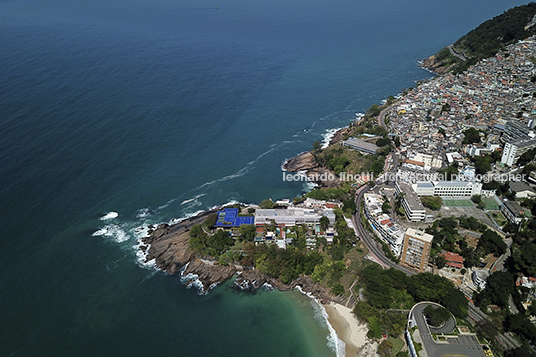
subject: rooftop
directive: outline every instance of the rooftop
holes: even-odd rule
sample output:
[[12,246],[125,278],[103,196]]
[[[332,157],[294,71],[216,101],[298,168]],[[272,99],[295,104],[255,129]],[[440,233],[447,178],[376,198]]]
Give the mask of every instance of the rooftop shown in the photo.
[[408,228],[406,231],[406,235],[416,238],[417,238],[425,242],[429,242],[431,243],[433,239],[433,236],[424,232],[424,230],[417,230],[413,228]]

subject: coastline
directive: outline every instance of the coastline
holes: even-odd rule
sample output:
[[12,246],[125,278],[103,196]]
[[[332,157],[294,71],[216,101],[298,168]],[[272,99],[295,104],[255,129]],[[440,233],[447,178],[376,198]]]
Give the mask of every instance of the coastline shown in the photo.
[[336,303],[330,303],[323,306],[328,316],[328,322],[336,332],[338,338],[345,343],[345,356],[369,356],[375,354],[377,347],[377,343],[370,341],[366,336],[368,330],[366,324],[360,323],[353,314],[351,309],[340,304]]

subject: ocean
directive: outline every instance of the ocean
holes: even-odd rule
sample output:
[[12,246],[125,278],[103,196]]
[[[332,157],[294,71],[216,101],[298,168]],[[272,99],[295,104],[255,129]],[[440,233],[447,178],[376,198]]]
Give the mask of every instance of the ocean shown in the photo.
[[0,356],[209,356],[336,356],[335,341],[317,304],[298,292],[259,291],[255,294],[235,291],[226,283],[200,297],[194,289],[186,289],[179,276],[169,276],[144,263],[136,242],[148,224],[176,221],[213,207],[231,202],[257,203],[264,199],[294,198],[311,188],[299,182],[282,182],[281,166],[285,159],[312,148],[313,140],[326,140],[331,129],[345,126],[358,113],[432,75],[417,66],[417,61],[438,51],[484,21],[522,2],[499,0],[452,1],[448,2],[378,0],[295,1],[195,0],[128,1],[0,0],[0,257]]

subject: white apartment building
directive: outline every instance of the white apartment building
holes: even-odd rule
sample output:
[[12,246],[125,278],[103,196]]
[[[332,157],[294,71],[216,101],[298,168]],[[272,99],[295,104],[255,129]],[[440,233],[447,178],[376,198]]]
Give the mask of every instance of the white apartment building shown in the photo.
[[471,181],[434,181],[430,182],[417,182],[411,185],[417,196],[429,196],[452,197],[470,197],[474,195],[481,195],[482,187],[482,183]]

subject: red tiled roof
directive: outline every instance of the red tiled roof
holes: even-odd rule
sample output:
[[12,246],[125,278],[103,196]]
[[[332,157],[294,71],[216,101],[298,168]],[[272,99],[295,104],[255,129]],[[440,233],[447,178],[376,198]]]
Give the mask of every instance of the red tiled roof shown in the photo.
[[426,165],[422,162],[417,161],[409,159],[405,159],[404,162],[410,164],[421,166],[425,166]]
[[390,219],[387,219],[380,221],[380,224],[383,225],[387,224],[392,221],[388,220]]
[[443,255],[445,256],[447,262],[445,263],[449,266],[457,268],[463,268],[463,257],[456,253],[449,252],[445,252]]

